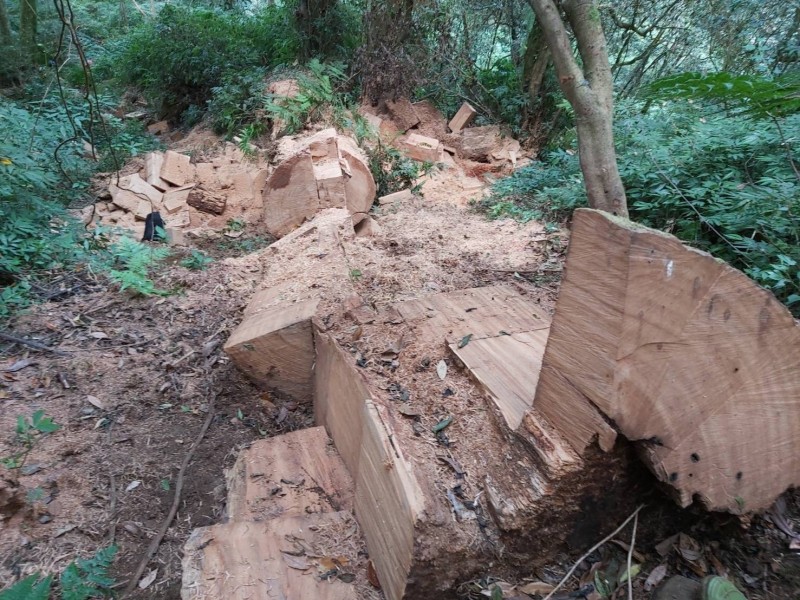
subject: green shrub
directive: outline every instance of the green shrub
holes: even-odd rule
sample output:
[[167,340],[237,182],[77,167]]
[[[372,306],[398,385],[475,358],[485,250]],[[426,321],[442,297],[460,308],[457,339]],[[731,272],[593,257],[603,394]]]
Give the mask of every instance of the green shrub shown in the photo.
[[182,260],[180,264],[184,267],[191,270],[205,270],[214,260],[201,251],[194,249],[189,256]]
[[418,178],[428,173],[434,166],[430,163],[419,163],[408,158],[394,147],[383,144],[379,140],[372,146],[367,146],[367,152],[370,170],[375,181],[377,190],[376,197],[407,189],[417,192],[422,186],[415,183]]
[[109,247],[110,254],[114,262],[109,269],[109,278],[120,285],[120,291],[130,290],[136,295],[166,295],[170,292],[156,288],[154,283],[150,278],[150,270],[159,262],[168,257],[170,253],[167,248],[150,246],[127,237],[121,237],[118,242]]

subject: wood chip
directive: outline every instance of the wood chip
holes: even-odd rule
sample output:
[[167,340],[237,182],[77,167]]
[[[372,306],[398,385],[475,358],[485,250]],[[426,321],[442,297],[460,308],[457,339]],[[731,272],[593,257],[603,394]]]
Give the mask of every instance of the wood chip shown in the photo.
[[154,569],[149,572],[146,576],[141,579],[138,584],[139,589],[145,589],[151,585],[155,580],[158,574],[158,569]]
[[105,410],[106,406],[100,399],[92,395],[87,395],[86,400],[88,402],[97,408],[101,410]]
[[440,380],[444,380],[447,374],[447,365],[443,359],[438,363],[436,368],[437,374]]
[[307,559],[303,557],[297,557],[290,554],[282,553],[285,561],[288,566],[293,569],[300,570],[306,570],[310,568],[310,565]]

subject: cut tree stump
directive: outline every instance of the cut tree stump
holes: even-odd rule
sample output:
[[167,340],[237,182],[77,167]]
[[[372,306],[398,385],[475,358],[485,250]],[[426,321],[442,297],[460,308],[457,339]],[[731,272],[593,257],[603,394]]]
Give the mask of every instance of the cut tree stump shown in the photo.
[[376,187],[365,157],[355,143],[347,137],[338,135],[334,129],[324,130],[305,140],[300,149],[281,162],[265,183],[263,193],[265,226],[273,236],[282,237],[319,212],[327,208],[344,207],[351,213],[354,224],[358,223],[368,212],[375,197]]
[[[561,286],[534,406],[565,432],[576,451],[583,452],[595,435],[606,436],[604,423],[610,420],[626,438],[642,443],[644,460],[660,480],[674,489],[681,506],[698,499],[709,509],[742,513],[766,508],[788,487],[800,484],[800,328],[787,309],[776,298],[737,270],[707,254],[684,246],[675,237],[583,208],[575,213],[564,281]],[[581,415],[582,427],[573,427],[577,415]]]
[[186,204],[202,212],[218,215],[223,214],[225,210],[227,201],[226,197],[220,194],[213,194],[207,191],[196,189],[191,189],[186,198]]
[[462,105],[454,116],[450,121],[448,126],[453,133],[457,133],[470,124],[478,112],[469,104],[465,102]]

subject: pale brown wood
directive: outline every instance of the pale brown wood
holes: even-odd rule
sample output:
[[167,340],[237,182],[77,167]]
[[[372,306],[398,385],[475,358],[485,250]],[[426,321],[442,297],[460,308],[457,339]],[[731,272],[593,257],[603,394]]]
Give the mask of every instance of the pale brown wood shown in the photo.
[[526,413],[532,407],[548,333],[548,328],[531,331],[483,338],[450,344],[450,349],[461,361],[472,375],[492,398],[505,419],[510,429],[515,430],[519,428]]
[[472,121],[478,112],[469,104],[465,102],[462,105],[454,116],[450,121],[448,126],[453,133],[458,133]]
[[167,214],[173,214],[185,209],[186,208],[190,193],[194,187],[194,184],[184,186],[170,189],[164,193],[162,205]]
[[[575,213],[565,279],[561,289],[534,406],[567,433],[580,453],[597,433],[589,426],[573,432],[559,414],[596,412],[601,418],[610,420],[628,440],[643,441],[645,461],[657,477],[674,488],[678,501],[685,506],[697,498],[709,509],[743,512],[767,508],[783,490],[800,482],[800,328],[784,306],[740,272],[702,252],[685,247],[673,237],[596,211],[580,210]],[[556,393],[558,386],[575,390],[568,396]]]
[[366,216],[375,200],[377,188],[366,158],[353,139],[346,136],[338,136],[337,141],[337,146],[343,170],[346,175],[345,187],[346,201],[346,206],[353,218],[354,225]]
[[160,178],[176,186],[182,186],[194,181],[194,169],[189,156],[169,150],[164,153],[161,169]]
[[462,134],[461,147],[461,152],[464,157],[472,160],[483,161],[487,161],[493,151],[502,146],[499,127],[495,126],[480,126],[465,129]]
[[[337,579],[322,582],[316,575],[325,570],[320,564],[320,559],[337,557],[340,553],[325,536],[325,532],[345,534],[358,528],[347,511],[300,516],[282,517],[262,522],[232,522],[194,530],[184,548],[182,600],[356,600],[354,586]],[[289,553],[303,552],[304,547],[308,549],[305,555],[295,556]],[[290,567],[307,565],[306,570]]]
[[313,427],[257,441],[240,453],[234,466],[227,472],[228,494],[226,513],[230,521],[262,521],[281,516],[302,516],[308,514],[326,512],[353,511],[353,482],[344,464],[323,427]]
[[189,191],[186,200],[186,204],[197,209],[199,211],[213,214],[220,215],[225,211],[227,202],[226,196],[198,189],[193,189]]
[[263,193],[264,203],[264,222],[268,232],[277,237],[282,237],[314,215],[319,210],[319,200],[311,153],[306,150],[287,159],[278,166],[268,179]]
[[162,152],[152,152],[145,155],[145,180],[152,186],[161,192],[165,192],[171,187],[169,183],[162,179],[161,180],[160,174],[163,163],[164,155]]
[[412,193],[410,189],[406,189],[386,195],[379,198],[378,201],[381,206],[398,203],[412,199]]
[[420,119],[413,106],[407,98],[401,98],[395,101],[389,100],[386,101],[386,106],[392,119],[399,129],[403,131],[407,131],[420,123]]
[[387,428],[378,408],[371,400],[362,404],[363,415],[362,419],[363,427],[361,451],[356,479],[355,511],[365,536],[369,552],[378,573],[382,588],[387,600],[401,600],[405,595],[407,580],[414,560],[415,526],[425,505],[424,495],[413,474],[413,469],[397,444],[392,443],[394,432]]
[[435,163],[441,161],[442,145],[437,139],[414,133],[410,133],[405,139],[401,141],[401,145],[405,153],[411,158],[418,161]]
[[233,332],[224,347],[225,351],[243,372],[263,386],[277,388],[300,401],[308,401],[311,397],[314,354],[310,319],[314,316],[319,299],[310,299],[298,303],[282,305],[249,315]]
[[323,208],[344,207],[346,203],[345,184],[345,178],[337,156],[333,158],[327,158],[314,164],[314,175],[316,180],[319,199],[319,207]]

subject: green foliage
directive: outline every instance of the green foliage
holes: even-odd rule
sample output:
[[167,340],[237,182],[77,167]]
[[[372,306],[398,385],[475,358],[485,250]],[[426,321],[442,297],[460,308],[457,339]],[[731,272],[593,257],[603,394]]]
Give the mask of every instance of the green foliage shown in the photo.
[[[269,6],[254,14],[170,5],[165,5],[155,21],[142,24],[122,39],[101,63],[102,69],[109,70],[114,64],[120,83],[137,85],[159,108],[160,113],[171,118],[201,116],[217,88],[224,87],[226,83],[252,89],[253,81],[237,83],[237,73],[254,73],[257,67],[272,66],[290,61],[297,55],[298,41],[288,23],[288,9],[284,6]],[[230,127],[231,114],[226,116],[232,98],[243,100],[242,92],[231,91],[225,110],[217,108],[218,117],[226,129]]]
[[378,197],[405,189],[410,189],[414,192],[418,192],[422,184],[416,185],[416,180],[429,172],[435,166],[430,163],[419,163],[408,158],[394,147],[385,145],[378,140],[375,144],[366,148],[369,162],[369,167],[376,184]]
[[659,79],[644,87],[641,92],[642,97],[653,99],[686,99],[712,101],[744,114],[758,118],[773,117],[780,117],[800,112],[800,75],[792,74],[772,79],[748,75],[735,75],[725,72],[711,74],[683,73]]
[[208,256],[200,250],[193,249],[188,257],[182,260],[180,265],[191,270],[204,270],[213,262],[212,258]]
[[268,76],[269,70],[261,67],[255,67],[241,72],[237,71],[226,73],[219,86],[212,88],[212,96],[208,104],[208,111],[215,130],[230,136],[250,124],[263,123],[265,115],[264,106],[267,101],[266,87],[265,82]]
[[28,455],[32,450],[42,435],[54,432],[60,430],[60,425],[53,422],[51,417],[46,417],[44,410],[36,410],[30,418],[20,415],[17,418],[15,433],[15,441],[22,446],[22,450],[7,457],[3,457],[0,461],[7,469],[21,469]]
[[[800,315],[800,181],[790,160],[800,137],[800,115],[796,114],[782,120],[779,127],[771,121],[755,122],[746,116],[725,116],[694,105],[656,106],[643,115],[636,104],[620,105],[615,125],[619,167],[628,198],[631,217],[643,224],[673,233],[685,242],[707,251],[742,270]],[[492,217],[509,216],[524,220],[534,218],[563,221],[574,207],[586,204],[577,157],[560,152],[546,156],[545,161],[518,170],[514,176],[496,183],[492,197],[478,205]]]
[[[299,91],[294,97],[268,97],[264,107],[272,120],[279,120],[285,124],[283,133],[295,133],[309,123],[323,120],[329,116],[334,124],[342,124],[346,110],[343,97],[338,94],[335,88],[337,82],[341,82],[346,78],[341,65],[323,63],[315,58],[308,63],[308,72],[301,72],[297,77]],[[330,116],[324,113],[330,111]]]
[[150,278],[150,269],[169,256],[169,249],[161,247],[153,247],[133,240],[127,237],[121,237],[118,242],[109,247],[110,254],[114,264],[117,268],[110,268],[109,273],[110,279],[120,285],[120,291],[129,290],[136,295],[166,295],[170,292],[156,288],[154,283]]
[[0,593],[0,600],[48,600],[53,578],[51,575],[40,579],[40,574],[36,573],[18,582]]
[[[115,582],[107,573],[117,551],[116,545],[98,550],[94,556],[88,559],[79,559],[69,564],[60,576],[60,599],[65,600],[88,600],[92,598],[108,597],[112,595],[112,587]],[[18,582],[0,593],[0,600],[49,600],[53,581],[53,575],[40,579],[41,575],[37,573]]]

